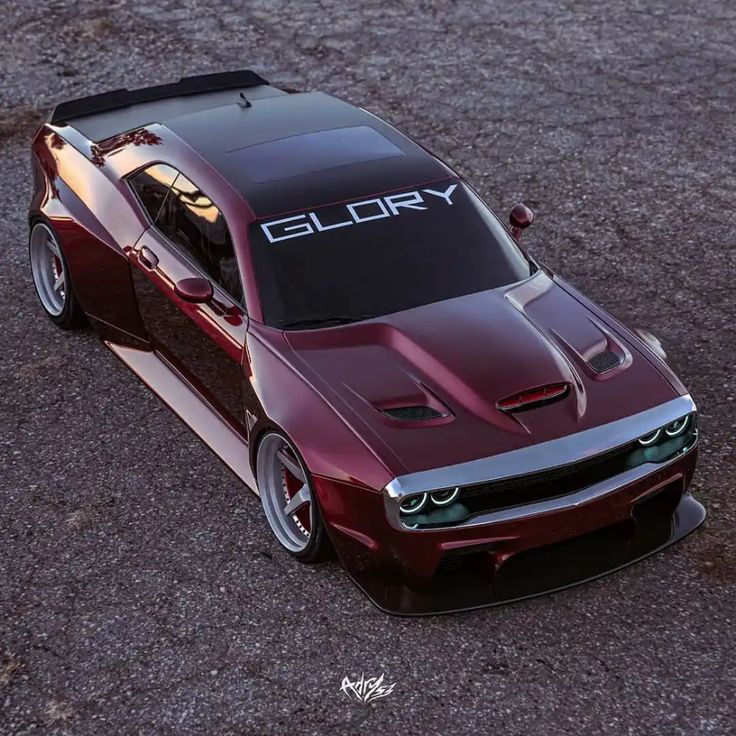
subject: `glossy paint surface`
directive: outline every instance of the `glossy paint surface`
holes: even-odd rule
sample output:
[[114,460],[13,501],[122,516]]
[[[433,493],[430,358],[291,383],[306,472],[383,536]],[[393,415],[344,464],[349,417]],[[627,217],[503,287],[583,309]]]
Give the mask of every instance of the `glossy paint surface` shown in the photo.
[[173,411],[188,425],[193,428],[202,439],[244,483],[255,491],[256,485],[247,455],[247,446],[241,434],[236,431],[216,411],[193,392],[190,387],[172,367],[152,351],[135,349],[108,343],[111,350],[121,361],[140,377],[151,390],[162,398]]
[[[153,347],[181,369],[203,394],[210,396],[219,410],[245,432],[245,416],[240,387],[242,382],[242,361],[246,327],[245,315],[225,292],[210,285],[211,298],[207,300],[184,298],[177,292],[176,285],[183,281],[193,281],[200,278],[192,266],[178,257],[176,251],[152,228],[144,234],[133,249],[128,252],[133,268],[133,284],[140,314]],[[140,255],[143,250],[156,260],[156,267],[150,268],[150,262]]]
[[[649,361],[607,325],[588,314],[543,271],[515,288],[483,292],[344,327],[288,333],[286,338],[294,353],[286,355],[296,370],[322,390],[334,394],[336,409],[357,428],[363,426],[363,437],[399,474],[449,465],[550,440],[633,414],[674,398],[676,392]],[[529,412],[510,415],[497,407],[497,402],[504,397],[553,382],[567,382],[571,387],[567,397]],[[378,410],[385,405],[425,405],[431,396],[452,416],[451,420],[431,428],[390,419]],[[625,357],[619,367],[605,374],[596,374],[585,359],[610,345]]]
[[[390,526],[385,509],[385,489],[395,478],[524,448],[603,425],[663,404],[687,392],[667,366],[644,342],[545,268],[519,283],[344,326],[288,333],[264,325],[248,242],[248,227],[255,218],[247,202],[206,160],[164,126],[153,124],[94,144],[71,126],[43,126],[34,140],[33,151],[38,172],[29,218],[44,218],[58,233],[81,305],[105,343],[175,411],[255,491],[255,453],[260,436],[274,427],[285,433],[301,453],[313,477],[328,533],[350,574],[379,606],[396,613],[441,611],[499,602],[569,584],[603,572],[580,569],[575,579],[551,579],[502,594],[497,583],[505,564],[522,554],[605,530],[627,528],[632,543],[602,566],[609,570],[632,561],[684,535],[702,521],[702,508],[686,494],[696,461],[696,450],[613,493],[576,509],[467,529],[449,529],[417,535]],[[214,283],[211,300],[193,299],[175,289],[178,282],[203,276],[148,220],[124,177],[158,161],[171,165],[205,190],[223,213],[232,237],[244,292],[244,305],[237,304]],[[439,581],[445,556],[465,549],[478,560],[472,584],[454,592]],[[557,382],[570,386],[560,399],[517,414],[501,410],[500,400]],[[387,407],[430,406],[442,416],[422,422],[401,422],[382,413]],[[598,374],[587,361],[605,349],[621,359],[614,369]],[[658,492],[665,498],[654,517],[641,509],[645,499]]]
[[[398,531],[387,522],[383,500],[354,487],[317,478],[316,487],[322,508],[332,521],[333,541],[350,575],[382,610],[399,614],[438,613],[508,601],[575,584],[633,562],[673,542],[695,529],[705,517],[702,507],[686,492],[696,463],[697,451],[692,451],[679,460],[608,495],[577,508],[493,524],[418,533]],[[522,555],[538,550],[538,561],[527,579],[507,580],[507,572]],[[545,558],[545,550],[552,552],[556,546],[575,539],[583,540],[563,554]],[[655,502],[661,493],[661,503],[654,504],[654,513],[641,513],[648,498]],[[447,559],[455,560],[454,565],[446,566]]]

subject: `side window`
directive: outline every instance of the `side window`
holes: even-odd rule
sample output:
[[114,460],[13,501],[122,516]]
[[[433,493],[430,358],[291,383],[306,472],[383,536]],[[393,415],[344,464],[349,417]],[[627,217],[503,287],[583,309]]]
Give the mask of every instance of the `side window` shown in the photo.
[[178,174],[176,170],[169,166],[162,164],[156,164],[145,169],[130,178],[130,182],[143,207],[150,217],[152,222],[155,222],[168,192]]
[[159,212],[155,224],[170,240],[178,245],[215,281],[237,301],[242,303],[242,289],[232,241],[223,215],[208,197],[183,175],[179,174],[174,181],[169,194]]

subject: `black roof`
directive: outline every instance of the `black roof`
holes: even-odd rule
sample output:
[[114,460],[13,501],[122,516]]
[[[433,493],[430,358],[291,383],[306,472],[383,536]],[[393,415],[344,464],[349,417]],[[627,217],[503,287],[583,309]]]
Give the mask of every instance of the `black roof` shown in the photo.
[[63,102],[54,107],[49,117],[49,123],[56,125],[70,124],[92,142],[98,142],[151,123],[165,123],[172,118],[234,102],[239,99],[239,93],[247,94],[248,99],[274,95],[287,95],[284,91],[268,85],[264,79],[250,71],[245,71],[185,78],[176,83],[130,91],[120,90]]
[[[252,107],[244,108],[234,103],[191,113],[166,121],[165,125],[195,149],[223,175],[244,197],[259,216],[307,208],[331,202],[351,199],[372,193],[401,188],[447,176],[450,172],[438,160],[386,123],[366,111],[323,93],[297,93],[282,96],[252,97]],[[327,133],[346,129],[374,131],[374,135],[355,136],[355,149],[351,156],[341,157],[329,152],[335,138]],[[266,156],[253,156],[256,150],[273,156],[273,167],[280,170],[276,176],[269,176],[269,162]],[[283,145],[264,148],[263,144],[280,140]],[[289,157],[295,160],[285,167],[279,156]],[[286,140],[296,144],[287,147]],[[324,137],[312,134],[325,133]]]
[[271,86],[253,72],[247,71],[181,79],[178,83],[131,91],[121,90],[59,104],[50,116],[50,122],[70,124],[95,143],[154,122],[165,126],[196,150],[242,194],[258,216],[300,209],[406,187],[447,176],[450,171],[418,145],[370,113],[323,93],[288,93]]

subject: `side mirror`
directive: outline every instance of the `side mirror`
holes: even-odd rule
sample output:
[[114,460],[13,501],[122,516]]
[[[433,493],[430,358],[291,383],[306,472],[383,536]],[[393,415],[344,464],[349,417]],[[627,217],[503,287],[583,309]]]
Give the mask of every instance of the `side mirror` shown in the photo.
[[175,283],[174,290],[177,296],[183,300],[190,303],[205,303],[210,301],[213,296],[213,291],[211,283],[205,278],[198,277],[182,279]]
[[522,203],[516,203],[511,210],[509,218],[511,226],[510,230],[512,235],[517,241],[521,241],[522,230],[526,228],[532,224],[534,218],[534,214],[532,210]]

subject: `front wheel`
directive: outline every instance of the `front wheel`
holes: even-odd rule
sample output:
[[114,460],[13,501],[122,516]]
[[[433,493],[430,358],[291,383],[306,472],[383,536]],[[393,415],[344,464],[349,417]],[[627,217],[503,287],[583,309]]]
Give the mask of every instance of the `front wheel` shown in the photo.
[[273,532],[280,544],[297,559],[304,562],[317,562],[325,557],[329,549],[329,545],[320,511],[306,466],[293,446],[283,435],[273,431],[267,433],[259,444],[256,461],[257,485],[266,517]]
[[62,329],[71,329],[81,326],[84,320],[83,313],[74,293],[67,263],[57,237],[50,226],[43,222],[37,222],[32,227],[29,239],[29,257],[35,287],[42,306],[51,320]]

